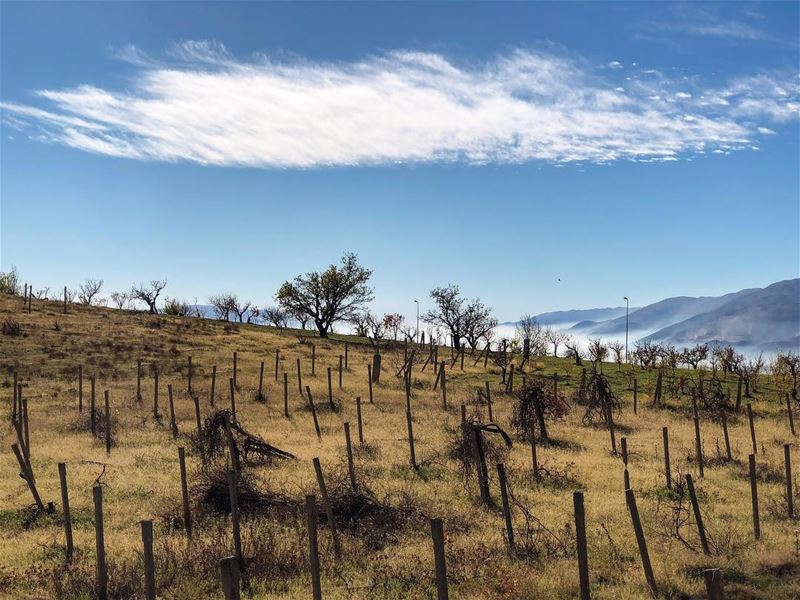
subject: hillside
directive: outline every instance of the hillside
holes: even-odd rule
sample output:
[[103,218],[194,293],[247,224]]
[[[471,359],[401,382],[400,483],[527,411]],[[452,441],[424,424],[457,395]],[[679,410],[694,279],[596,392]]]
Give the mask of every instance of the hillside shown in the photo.
[[[339,335],[325,341],[308,332],[81,306],[34,300],[29,313],[19,298],[0,295],[0,390],[8,416],[16,372],[29,415],[30,465],[44,505],[53,501],[53,512],[37,511],[20,466],[9,448],[20,441],[13,427],[1,428],[0,481],[0,597],[73,599],[95,597],[97,565],[94,490],[101,489],[110,598],[129,600],[144,598],[141,520],[153,521],[156,590],[159,598],[187,600],[222,598],[220,560],[235,553],[234,523],[238,521],[247,598],[288,600],[311,597],[306,497],[315,495],[308,510],[317,523],[323,597],[337,599],[426,599],[436,595],[430,517],[443,519],[448,587],[453,598],[561,600],[579,595],[573,492],[584,493],[589,574],[594,598],[651,598],[641,569],[623,487],[622,437],[629,456],[628,468],[658,585],[673,597],[700,598],[704,594],[703,567],[722,567],[730,597],[787,600],[800,596],[800,562],[794,552],[796,520],[786,517],[782,464],[784,443],[799,451],[786,426],[783,383],[763,376],[751,390],[755,422],[763,539],[753,540],[747,473],[750,433],[745,413],[726,407],[732,448],[731,460],[720,454],[718,411],[699,403],[706,475],[699,476],[690,403],[698,372],[665,370],[661,406],[653,402],[658,372],[606,363],[600,366],[618,404],[613,431],[577,399],[585,367],[564,358],[537,357],[523,366],[514,354],[514,385],[508,388],[496,360],[451,359],[449,347],[435,349],[445,366],[444,387],[427,361],[431,348],[383,345],[380,382],[370,386],[366,376],[375,350],[365,339]],[[682,519],[675,533],[672,517],[687,509],[683,475],[694,474],[713,555],[700,553],[694,523]],[[531,420],[519,418],[523,380],[558,410],[536,426],[536,476],[528,434]],[[65,463],[75,550],[67,566],[58,463]],[[484,435],[489,502],[481,501],[474,435]],[[506,473],[513,547],[508,547],[498,464]],[[716,381],[723,399],[737,396],[736,378],[704,374],[706,384]],[[665,486],[661,427],[668,427],[672,457],[669,492]],[[178,448],[186,455],[187,492],[184,510]],[[294,457],[258,455],[264,442]],[[330,507],[325,506],[313,462],[317,457]],[[407,350],[412,368],[408,388],[401,374]],[[233,489],[242,520],[229,517]],[[231,410],[231,439],[226,435],[224,410]],[[141,396],[137,398],[137,363],[141,359]],[[90,409],[95,389],[95,432]],[[476,392],[489,389],[491,405]],[[337,559],[333,523],[342,556]],[[509,434],[507,446],[496,427]]]

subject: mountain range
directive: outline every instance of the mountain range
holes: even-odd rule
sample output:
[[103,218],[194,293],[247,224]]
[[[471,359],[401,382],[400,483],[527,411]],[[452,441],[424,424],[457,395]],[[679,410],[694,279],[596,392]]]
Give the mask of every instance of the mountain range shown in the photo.
[[[752,352],[773,352],[781,350],[800,350],[800,278],[777,282],[764,288],[749,288],[720,296],[698,297],[681,296],[668,298],[645,306],[630,309],[628,317],[629,338],[633,340],[644,339],[682,347],[702,343],[729,345]],[[541,325],[557,326],[581,338],[624,338],[626,325],[625,307],[553,311],[536,316]]]

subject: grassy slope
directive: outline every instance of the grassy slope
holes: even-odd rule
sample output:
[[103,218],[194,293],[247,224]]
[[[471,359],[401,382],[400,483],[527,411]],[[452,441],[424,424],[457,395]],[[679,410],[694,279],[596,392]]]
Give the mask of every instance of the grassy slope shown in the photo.
[[[190,447],[195,414],[186,387],[187,356],[193,356],[195,383],[204,415],[209,412],[209,374],[217,364],[217,405],[226,405],[233,350],[239,353],[238,417],[244,426],[278,447],[297,454],[298,460],[251,468],[261,488],[300,502],[305,494],[317,492],[311,458],[319,456],[333,487],[345,461],[342,421],[356,422],[354,397],[363,397],[366,447],[355,454],[358,473],[382,500],[444,518],[451,594],[455,597],[569,598],[577,594],[576,559],[560,556],[548,533],[538,539],[539,558],[509,560],[504,550],[502,514],[480,507],[474,482],[465,488],[458,463],[448,458],[446,450],[459,421],[459,403],[482,413],[486,407],[475,404],[475,388],[491,381],[497,423],[508,429],[512,399],[501,392],[498,369],[467,366],[448,371],[449,412],[442,409],[439,392],[432,391],[433,373],[415,368],[413,402],[417,458],[424,464],[418,475],[408,467],[404,392],[395,374],[402,360],[402,349],[385,353],[382,383],[375,389],[375,405],[368,405],[366,371],[372,352],[365,344],[352,343],[343,390],[333,389],[343,408],[338,414],[325,409],[328,365],[335,371],[344,344],[254,326],[136,314],[71,305],[66,316],[58,303],[34,301],[32,313],[23,312],[21,299],[0,296],[0,322],[11,316],[21,324],[23,336],[0,336],[0,392],[4,416],[10,407],[12,368],[20,372],[29,404],[33,467],[42,499],[60,504],[57,462],[67,462],[77,550],[76,567],[63,571],[63,534],[57,515],[40,518],[28,529],[22,523],[31,499],[9,448],[15,437],[5,415],[0,462],[0,593],[5,597],[90,597],[94,560],[91,485],[104,470],[106,537],[112,587],[120,596],[140,594],[139,519],[154,519],[161,598],[219,597],[216,560],[230,552],[229,528],[221,517],[199,518],[194,552],[186,551],[182,531],[171,526],[181,509],[176,446]],[[706,525],[719,552],[707,558],[668,533],[672,515],[663,486],[661,426],[669,425],[674,473],[696,473],[688,398],[669,398],[667,410],[649,408],[655,376],[639,371],[640,414],[633,415],[627,381],[614,364],[603,367],[626,404],[617,421],[629,441],[631,477],[637,496],[657,581],[669,597],[703,597],[702,567],[724,567],[730,597],[795,598],[800,594],[797,522],[785,518],[782,445],[791,440],[797,462],[797,441],[791,439],[774,383],[764,378],[754,399],[759,452],[762,541],[753,543],[747,465],[750,443],[746,417],[730,417],[735,463],[708,467],[703,481],[696,478]],[[551,435],[563,443],[540,449],[540,461],[557,476],[535,483],[530,476],[530,446],[517,441],[506,460],[512,493],[558,539],[570,541],[572,534],[572,490],[585,489],[590,573],[595,598],[643,598],[648,596],[623,493],[621,460],[610,453],[608,431],[581,424],[582,408],[576,407],[563,421],[550,424]],[[328,529],[321,527],[323,586],[326,598],[430,597],[432,593],[432,553],[426,521],[412,519],[383,549],[370,548],[363,535],[343,535],[344,561],[334,564]],[[301,518],[264,516],[245,519],[242,538],[254,572],[252,591],[255,597],[309,597],[309,580],[305,560],[305,527]],[[88,403],[90,375],[96,375],[98,402],[109,389],[118,442],[108,457],[101,441],[94,439],[77,417],[77,367],[85,369],[84,398]],[[173,384],[180,436],[173,442],[168,427],[150,416],[153,394],[149,365],[159,365],[162,414],[167,414],[167,384]],[[305,400],[298,392],[294,362],[298,358],[321,411],[322,441],[317,441]],[[534,365],[544,374],[560,373],[564,390],[572,391],[581,370],[564,359],[543,358]],[[720,427],[704,414],[702,425],[705,455],[714,458],[722,442]],[[289,373],[290,420],[282,417],[283,380],[274,381],[275,348],[281,348],[281,370]],[[267,404],[254,401],[260,361],[265,360]],[[146,364],[142,404],[135,400],[136,359]],[[198,457],[189,449],[190,484],[200,479]],[[679,529],[688,544],[698,546],[692,520]],[[316,344],[317,376],[310,376],[311,340]],[[522,512],[513,515],[522,540]],[[491,477],[493,494],[499,497],[495,476]]]

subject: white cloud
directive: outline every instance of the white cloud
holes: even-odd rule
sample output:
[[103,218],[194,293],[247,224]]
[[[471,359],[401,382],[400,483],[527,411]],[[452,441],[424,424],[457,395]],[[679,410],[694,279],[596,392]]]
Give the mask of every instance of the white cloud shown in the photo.
[[[279,168],[454,161],[474,163],[514,163],[541,161],[558,164],[577,161],[603,163],[620,160],[675,160],[703,150],[747,148],[770,122],[797,118],[798,82],[762,75],[736,81],[721,90],[704,88],[694,79],[692,93],[685,91],[687,81],[627,75],[624,93],[616,80],[604,78],[581,61],[540,52],[516,51],[478,65],[460,65],[436,53],[400,51],[349,63],[319,63],[296,59],[277,63],[264,57],[248,61],[236,60],[220,43],[186,42],[169,49],[169,62],[152,60],[131,46],[117,53],[137,68],[136,77],[125,91],[82,85],[67,89],[38,91],[36,97],[45,107],[2,102],[4,125],[28,131],[32,137],[100,154],[154,161],[187,161],[205,164]],[[680,98],[680,109],[671,99]]]
[[615,60],[608,63],[607,67],[614,69],[621,69],[623,68],[623,64],[618,61]]

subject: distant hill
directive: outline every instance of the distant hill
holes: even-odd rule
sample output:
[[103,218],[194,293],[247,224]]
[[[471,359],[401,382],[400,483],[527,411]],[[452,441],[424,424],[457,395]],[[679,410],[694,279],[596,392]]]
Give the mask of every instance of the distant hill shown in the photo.
[[785,344],[797,346],[800,339],[800,278],[775,283],[765,288],[736,294],[728,301],[714,308],[663,328],[645,338],[681,346],[701,342],[711,342],[744,346],[768,347]]
[[[680,347],[697,343],[728,344],[754,352],[773,352],[781,350],[800,350],[800,278],[777,282],[765,288],[750,288],[719,296],[696,297],[682,296],[668,298],[643,307],[630,309],[628,327],[632,340],[642,339],[672,344]],[[578,338],[594,338],[619,339],[625,335],[625,307],[555,311],[537,315],[537,319],[542,325],[556,327],[567,330]]]

